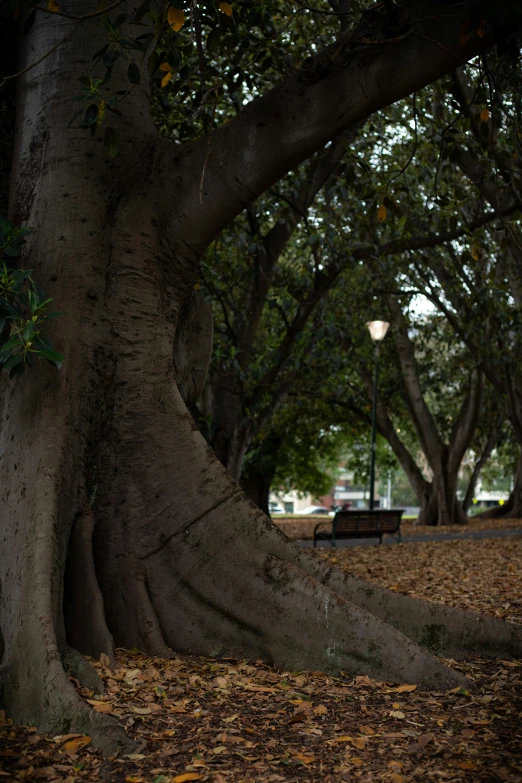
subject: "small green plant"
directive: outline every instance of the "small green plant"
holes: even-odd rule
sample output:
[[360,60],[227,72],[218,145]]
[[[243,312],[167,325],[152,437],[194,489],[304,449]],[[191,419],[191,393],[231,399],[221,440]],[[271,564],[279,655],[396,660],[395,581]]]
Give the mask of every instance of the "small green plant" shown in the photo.
[[4,218],[0,219],[0,367],[9,371],[10,377],[23,372],[26,366],[33,366],[36,358],[44,358],[59,369],[63,362],[63,358],[40,333],[44,323],[63,314],[58,312],[47,312],[52,299],[46,298],[44,293],[31,276],[34,270],[14,269],[8,259],[15,259],[20,256],[26,234],[31,233],[29,229],[16,226]]

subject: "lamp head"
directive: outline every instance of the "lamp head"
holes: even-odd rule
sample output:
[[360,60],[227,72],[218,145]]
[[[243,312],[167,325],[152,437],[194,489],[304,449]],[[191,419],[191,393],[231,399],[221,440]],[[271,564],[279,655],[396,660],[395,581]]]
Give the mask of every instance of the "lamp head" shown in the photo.
[[371,321],[366,324],[370,332],[371,337],[374,342],[381,342],[384,338],[387,332],[390,325],[387,321]]

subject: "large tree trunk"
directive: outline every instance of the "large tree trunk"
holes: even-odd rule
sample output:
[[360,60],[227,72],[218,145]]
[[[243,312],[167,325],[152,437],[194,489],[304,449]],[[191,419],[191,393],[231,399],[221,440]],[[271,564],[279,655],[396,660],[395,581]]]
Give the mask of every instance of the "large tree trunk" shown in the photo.
[[[107,749],[123,740],[115,723],[82,702],[65,671],[97,690],[102,685],[80,653],[113,655],[113,645],[137,647],[152,655],[169,655],[171,650],[205,655],[262,658],[282,668],[364,673],[381,679],[414,682],[432,689],[446,689],[465,682],[461,675],[441,663],[425,649],[455,657],[471,653],[522,656],[522,629],[494,619],[397,595],[344,575],[291,544],[244,496],[199,433],[186,406],[199,389],[209,351],[207,316],[200,325],[200,343],[187,338],[185,323],[194,313],[192,302],[201,232],[199,193],[201,156],[194,174],[194,148],[177,149],[167,172],[165,148],[150,125],[147,94],[140,88],[130,91],[121,106],[133,119],[133,126],[121,122],[122,154],[115,162],[103,156],[100,142],[79,131],[66,131],[78,74],[102,43],[79,28],[42,66],[29,72],[19,86],[18,131],[12,194],[12,217],[34,227],[24,265],[30,266],[67,317],[53,321],[52,341],[66,356],[61,372],[43,364],[18,380],[2,379],[1,451],[2,523],[2,558],[0,562],[0,699],[11,717],[54,732],[86,731]],[[45,14],[28,37],[22,63],[46,53],[71,26],[68,21]],[[162,198],[174,179],[176,185],[177,203]],[[181,187],[192,170],[193,190]]]

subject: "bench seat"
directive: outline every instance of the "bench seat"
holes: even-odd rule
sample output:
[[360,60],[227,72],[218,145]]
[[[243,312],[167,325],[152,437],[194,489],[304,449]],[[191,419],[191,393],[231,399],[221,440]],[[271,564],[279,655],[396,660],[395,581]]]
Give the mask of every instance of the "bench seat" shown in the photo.
[[384,510],[378,509],[370,510],[359,510],[337,511],[332,521],[321,521],[314,528],[313,547],[320,540],[328,540],[332,546],[336,547],[336,541],[341,539],[378,537],[381,544],[382,538],[385,534],[394,536],[400,544],[401,538],[400,526],[403,510],[399,509]]

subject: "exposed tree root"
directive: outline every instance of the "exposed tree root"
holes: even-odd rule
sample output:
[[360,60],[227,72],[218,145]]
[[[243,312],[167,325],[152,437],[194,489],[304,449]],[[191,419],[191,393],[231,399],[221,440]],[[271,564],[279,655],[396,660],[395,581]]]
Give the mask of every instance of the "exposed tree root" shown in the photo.
[[[168,645],[181,652],[217,656],[261,658],[283,669],[316,669],[337,673],[342,670],[352,674],[367,674],[380,679],[417,683],[423,687],[442,690],[466,683],[461,675],[445,666],[391,625],[384,623],[372,613],[348,600],[336,587],[348,592],[341,574],[337,584],[326,584],[326,576],[314,562],[305,558],[259,514],[255,522],[244,517],[231,524],[244,499],[229,502],[227,525],[220,524],[221,515],[214,514],[192,526],[186,535],[173,537],[165,546],[145,557],[152,603],[161,622]],[[125,645],[132,644],[132,639],[126,638]]]
[[61,650],[61,657],[63,666],[66,673],[76,679],[82,685],[93,691],[96,695],[105,693],[105,686],[95,670],[81,653],[71,647],[67,646]]
[[114,665],[114,639],[106,623],[103,597],[98,583],[94,562],[92,540],[95,521],[92,509],[86,504],[82,511],[75,519],[69,540],[65,573],[64,602],[65,625],[67,630],[67,640],[70,646],[94,658],[98,659],[103,652]]

